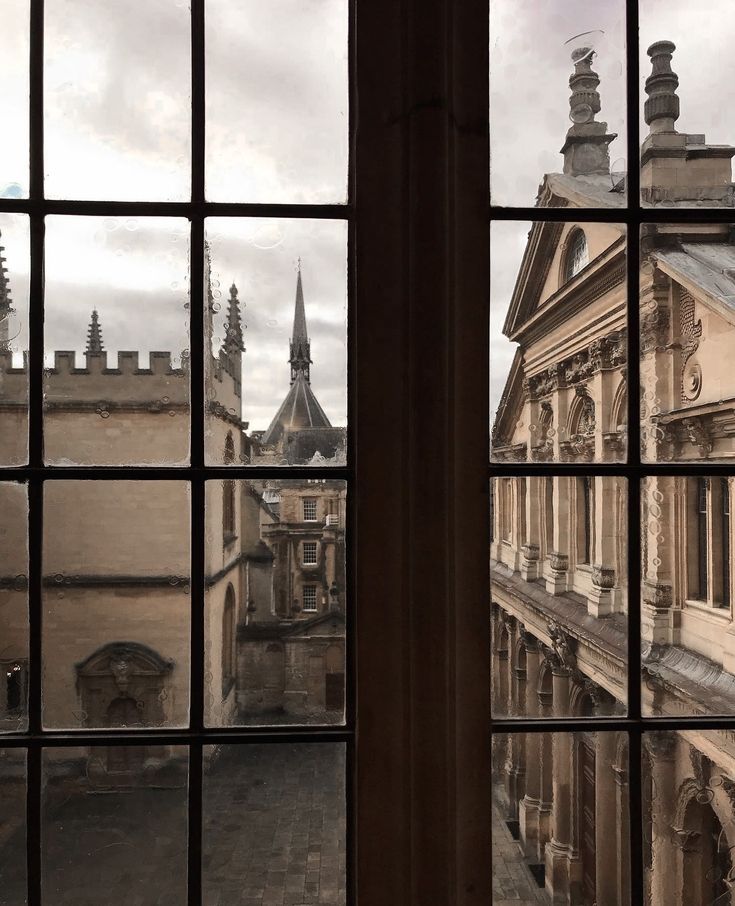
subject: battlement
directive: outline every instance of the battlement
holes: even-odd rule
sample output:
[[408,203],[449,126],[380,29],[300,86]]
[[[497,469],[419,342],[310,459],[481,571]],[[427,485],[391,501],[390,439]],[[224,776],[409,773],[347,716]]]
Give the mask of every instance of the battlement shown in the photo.
[[167,351],[150,351],[150,368],[140,369],[139,364],[139,351],[119,351],[117,357],[117,367],[108,367],[107,351],[84,353],[85,367],[78,368],[76,364],[76,351],[54,351],[54,367],[45,372],[50,375],[142,375],[185,375],[186,368],[173,368],[171,362],[171,353]]

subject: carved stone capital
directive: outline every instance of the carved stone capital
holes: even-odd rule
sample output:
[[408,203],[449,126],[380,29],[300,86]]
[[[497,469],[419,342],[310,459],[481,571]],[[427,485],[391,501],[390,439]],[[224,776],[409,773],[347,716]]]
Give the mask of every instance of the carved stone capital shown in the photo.
[[567,671],[573,672],[576,668],[577,663],[576,652],[577,640],[572,636],[558,623],[550,620],[547,624],[547,629],[550,639],[553,652],[558,660],[560,667]]
[[659,609],[668,609],[672,606],[673,600],[672,586],[661,583],[653,583],[645,579],[643,583],[642,595],[644,604]]
[[522,545],[521,550],[526,561],[533,562],[539,560],[540,552],[539,545],[534,543],[527,543]]
[[602,589],[611,589],[615,587],[615,569],[603,566],[595,563],[592,567],[592,582],[595,587]]
[[569,556],[564,553],[553,551],[549,555],[549,560],[551,568],[555,573],[563,573],[567,571],[569,567]]
[[703,418],[696,416],[682,419],[681,424],[690,443],[696,447],[700,457],[705,458],[712,452],[713,445],[708,428]]

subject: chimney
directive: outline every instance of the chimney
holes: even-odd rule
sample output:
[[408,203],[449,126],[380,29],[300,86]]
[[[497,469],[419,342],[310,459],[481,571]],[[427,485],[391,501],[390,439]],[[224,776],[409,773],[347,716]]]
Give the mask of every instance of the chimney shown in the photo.
[[591,46],[576,47],[570,56],[575,66],[568,82],[571,90],[570,103],[570,118],[573,124],[569,129],[561,152],[564,156],[563,173],[572,176],[610,175],[609,144],[618,136],[607,131],[607,123],[595,121],[595,115],[601,111],[600,95],[597,90],[600,81],[597,73],[592,70],[591,64],[595,54]]
[[735,202],[735,194],[732,182],[731,159],[735,153],[735,148],[727,145],[706,145],[704,134],[689,134],[676,132],[675,125],[680,113],[679,99],[676,92],[680,80],[671,67],[672,55],[676,48],[672,41],[659,41],[651,45],[647,51],[652,63],[652,72],[646,80],[645,89],[648,96],[644,106],[645,121],[650,130],[642,144],[641,163],[641,193],[644,204],[686,202],[714,206],[732,206]]

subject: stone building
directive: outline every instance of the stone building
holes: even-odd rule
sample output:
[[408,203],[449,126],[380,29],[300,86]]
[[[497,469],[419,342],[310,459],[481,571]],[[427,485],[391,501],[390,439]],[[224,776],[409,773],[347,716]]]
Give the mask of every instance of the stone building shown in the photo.
[[[189,721],[191,587],[190,582],[190,495],[187,482],[146,479],[47,481],[44,488],[43,587],[43,723],[47,729],[126,727],[186,727]],[[345,482],[312,480],[258,482],[235,478],[207,482],[205,517],[206,544],[205,600],[193,604],[205,608],[206,718],[209,725],[282,722],[340,723],[344,718]],[[77,367],[74,352],[55,352],[54,365],[45,375],[45,456],[54,464],[184,464],[189,458],[189,369],[172,367],[171,353],[150,352],[150,368],[138,368],[138,352],[119,352],[117,367],[108,367],[99,312],[92,312],[82,367]],[[27,499],[24,485],[0,483],[0,729],[25,727],[29,644],[27,614]],[[241,464],[250,445],[242,415],[243,332],[237,287],[230,288],[224,342],[204,361],[207,382],[206,447],[211,464]],[[97,788],[182,783],[184,749],[159,746],[118,746],[87,751],[68,748],[53,753],[58,775],[82,774]],[[0,360],[0,459],[8,463],[23,448],[17,437],[25,430],[27,366],[13,369],[5,319]],[[295,379],[308,388],[309,341],[293,352]],[[303,293],[299,274],[295,320],[305,328]],[[12,325],[8,276],[2,271],[3,300]],[[300,424],[291,424],[288,433],[298,448]],[[213,305],[211,295],[206,330],[210,337]]]
[[[626,241],[638,241],[614,224],[575,222],[573,212],[564,211],[565,223],[533,223],[503,330],[518,346],[493,425],[491,458],[499,462],[548,462],[548,475],[494,478],[491,557],[493,708],[495,716],[557,717],[625,714],[627,694],[627,520],[625,479],[609,476],[555,476],[554,462],[613,463],[625,460],[627,439]],[[641,235],[641,455],[644,461],[726,461],[735,454],[731,429],[735,392],[731,367],[735,318],[735,240],[732,225],[647,225]],[[650,477],[641,489],[643,708],[647,715],[735,714],[735,663],[732,550],[732,478]],[[500,901],[611,906],[629,903],[627,741],[625,733],[513,733],[494,738],[495,809],[510,830],[529,888],[498,880]],[[731,903],[735,831],[735,736],[724,731],[646,733],[644,748],[646,904]],[[642,147],[643,203],[685,207],[733,206],[732,147],[707,145],[704,136],[677,132],[679,109],[670,41],[652,45],[645,115],[649,130]],[[563,149],[563,173],[544,175],[537,202],[540,207],[621,207],[625,174],[611,174],[606,148],[613,137],[595,118],[601,107],[589,51],[573,55],[571,125]]]

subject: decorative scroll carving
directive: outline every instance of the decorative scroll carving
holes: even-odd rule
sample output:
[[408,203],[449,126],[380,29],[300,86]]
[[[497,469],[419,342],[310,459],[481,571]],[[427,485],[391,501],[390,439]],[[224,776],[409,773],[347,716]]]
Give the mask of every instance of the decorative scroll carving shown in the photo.
[[702,381],[701,367],[698,363],[689,361],[698,348],[702,332],[702,324],[701,319],[695,322],[695,302],[690,293],[682,290],[680,296],[680,323],[682,363],[681,368],[681,397],[684,402],[696,400],[701,391]]
[[713,444],[709,434],[709,430],[703,419],[698,416],[683,419],[681,424],[690,443],[694,445],[697,449],[700,457],[705,458],[712,452]]
[[642,313],[640,324],[640,347],[642,353],[649,353],[657,347],[666,345],[670,323],[670,309],[658,305],[653,310]]

